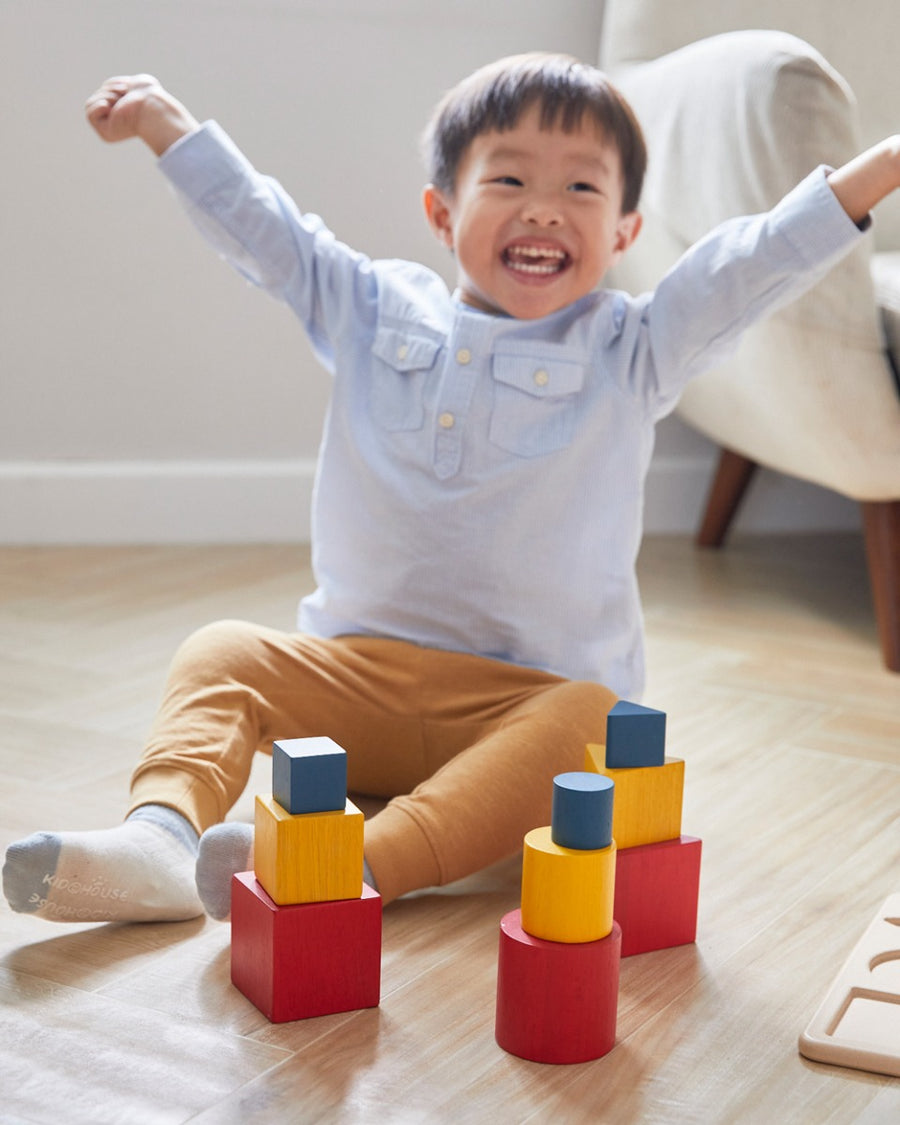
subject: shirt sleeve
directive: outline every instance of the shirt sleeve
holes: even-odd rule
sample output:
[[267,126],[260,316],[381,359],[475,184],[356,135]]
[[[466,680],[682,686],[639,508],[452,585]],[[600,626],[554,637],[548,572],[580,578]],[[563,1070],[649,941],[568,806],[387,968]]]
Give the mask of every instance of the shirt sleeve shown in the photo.
[[361,317],[374,316],[376,280],[369,259],[339,242],[317,215],[303,214],[277,181],[259,173],[215,122],[208,122],[169,148],[159,159],[159,168],[175,189],[193,223],[212,247],[249,281],[289,305],[302,322],[326,367],[333,365],[332,341],[352,320],[358,327]]
[[867,224],[857,227],[845,212],[827,182],[827,168],[821,167],[812,173],[768,213],[730,220],[715,229],[687,252],[657,286],[655,292],[638,299],[640,322],[636,353],[641,363],[635,368],[653,373],[644,391],[654,397],[660,415],[671,409],[688,379],[719,362],[734,350],[743,332],[757,321],[792,302],[821,280],[858,243]]

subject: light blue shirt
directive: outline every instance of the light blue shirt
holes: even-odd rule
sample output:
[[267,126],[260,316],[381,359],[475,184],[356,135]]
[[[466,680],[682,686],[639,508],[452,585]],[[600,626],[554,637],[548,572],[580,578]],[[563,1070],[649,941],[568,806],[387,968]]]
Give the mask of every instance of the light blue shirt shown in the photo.
[[631,700],[640,699],[644,677],[643,628],[635,565],[641,538],[643,494],[657,420],[672,409],[686,380],[730,351],[744,327],[815,283],[860,237],[818,169],[769,214],[728,222],[687,254],[652,293],[638,298],[600,290],[543,319],[519,320],[485,314],[462,303],[433,271],[404,261],[373,261],[339,243],[318,217],[301,214],[277,182],[258,174],[215,124],[208,123],[166,152],[159,162],[201,230],[238,271],[292,307],[334,379],[313,498],[313,563],[318,589],[300,603],[299,628],[320,636],[375,634],[539,668],[565,677],[600,681]]

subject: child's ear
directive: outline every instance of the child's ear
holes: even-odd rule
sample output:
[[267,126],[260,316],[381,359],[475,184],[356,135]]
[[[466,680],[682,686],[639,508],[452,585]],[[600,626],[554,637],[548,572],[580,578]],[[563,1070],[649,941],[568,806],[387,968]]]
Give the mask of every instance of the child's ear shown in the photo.
[[611,265],[619,261],[624,254],[637,238],[642,226],[642,215],[635,210],[622,215],[618,221],[615,241],[613,248],[613,257]]
[[423,203],[427,219],[432,230],[440,242],[449,249],[453,251],[453,234],[450,205],[444,195],[434,184],[427,184],[423,192]]

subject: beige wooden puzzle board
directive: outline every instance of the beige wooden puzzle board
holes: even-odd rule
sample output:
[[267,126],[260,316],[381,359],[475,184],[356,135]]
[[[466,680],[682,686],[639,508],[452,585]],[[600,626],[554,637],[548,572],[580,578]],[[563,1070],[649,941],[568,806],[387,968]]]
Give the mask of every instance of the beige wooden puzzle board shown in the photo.
[[800,1053],[812,1060],[886,1074],[900,1077],[900,893],[889,897],[852,952],[799,1041]]

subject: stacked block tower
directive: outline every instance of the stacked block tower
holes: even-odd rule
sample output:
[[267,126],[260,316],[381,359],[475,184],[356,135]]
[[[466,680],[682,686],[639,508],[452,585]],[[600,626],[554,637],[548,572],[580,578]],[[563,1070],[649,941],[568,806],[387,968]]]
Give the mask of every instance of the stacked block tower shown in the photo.
[[609,712],[605,745],[589,744],[586,749],[585,770],[610,779],[616,788],[612,831],[617,844],[614,915],[622,931],[622,957],[693,942],[696,936],[701,850],[701,840],[681,834],[684,775],[684,761],[665,756],[666,714],[622,700]]
[[622,700],[608,713],[606,743],[587,745],[584,772],[562,774],[554,779],[552,825],[527,833],[524,843],[521,907],[501,920],[495,1035],[499,1045],[511,1053],[539,1063],[575,1063],[602,1057],[614,1046],[620,958],[695,941],[702,841],[681,834],[684,761],[665,757],[665,713]]
[[276,741],[273,746],[272,795],[256,797],[254,870],[233,876],[231,974],[234,985],[274,1023],[379,1005],[380,993],[382,906],[380,895],[363,882],[363,814],[347,797],[346,752],[326,737]]
[[594,772],[560,774],[554,781],[551,825],[528,832],[524,841],[521,906],[501,920],[495,1033],[498,1044],[510,1053],[536,1062],[573,1063],[602,1057],[615,1043],[621,932],[613,917],[617,849],[612,835],[614,782]]

